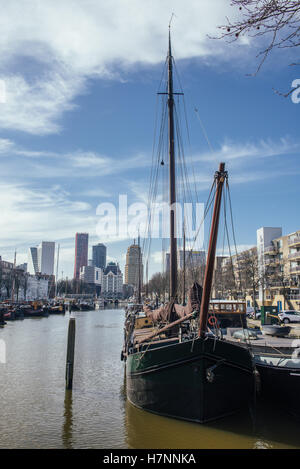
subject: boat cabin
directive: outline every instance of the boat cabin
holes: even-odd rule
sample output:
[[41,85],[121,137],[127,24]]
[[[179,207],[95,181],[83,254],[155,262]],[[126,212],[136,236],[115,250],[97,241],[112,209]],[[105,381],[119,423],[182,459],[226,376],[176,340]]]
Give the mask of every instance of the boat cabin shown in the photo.
[[246,304],[244,301],[240,301],[212,300],[209,305],[209,311],[208,322],[210,326],[217,324],[220,328],[235,327],[247,327],[246,314]]

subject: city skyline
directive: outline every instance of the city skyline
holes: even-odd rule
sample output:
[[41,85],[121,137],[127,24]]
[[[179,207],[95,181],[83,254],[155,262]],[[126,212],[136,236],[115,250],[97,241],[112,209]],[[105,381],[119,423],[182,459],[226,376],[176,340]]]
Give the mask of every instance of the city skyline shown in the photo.
[[[297,76],[297,68],[287,66],[295,60],[293,51],[279,51],[272,53],[256,77],[250,75],[256,71],[258,63],[255,57],[262,44],[259,38],[232,44],[208,39],[207,35],[215,36],[231,10],[223,0],[212,2],[194,2],[187,10],[182,2],[153,2],[150,10],[140,5],[141,17],[129,15],[120,2],[117,25],[101,20],[115,15],[102,15],[104,6],[97,5],[93,14],[80,8],[80,2],[73,6],[67,23],[63,21],[67,1],[57,7],[62,14],[49,15],[55,6],[45,0],[33,17],[24,3],[24,12],[29,23],[26,28],[15,19],[13,1],[7,7],[2,29],[7,42],[3,44],[3,58],[0,78],[5,81],[6,103],[1,102],[0,129],[0,149],[3,179],[1,189],[4,196],[0,202],[3,227],[0,234],[0,249],[3,258],[12,262],[17,249],[18,264],[26,261],[28,248],[46,238],[61,245],[59,274],[72,278],[74,257],[73,246],[75,232],[89,232],[91,244],[104,243],[109,249],[108,261],[117,260],[124,272],[126,250],[131,241],[130,237],[115,241],[99,238],[96,233],[98,204],[109,202],[117,206],[118,194],[127,194],[129,203],[146,201],[151,164],[156,95],[167,50],[168,25],[173,11],[177,15],[172,21],[172,40],[174,56],[185,94],[187,112],[189,116],[191,143],[188,157],[194,162],[195,178],[201,201],[205,203],[214,172],[222,158],[229,172],[237,239],[239,247],[255,245],[258,226],[283,226],[285,234],[298,229],[297,213],[299,202],[298,182],[300,141],[298,135],[299,106],[292,101],[292,97],[284,98],[273,91],[288,92]],[[149,264],[149,276],[162,269],[161,242],[155,240]],[[31,44],[26,49],[26,67],[20,44]],[[89,31],[93,31],[94,41],[81,39],[89,36]],[[53,32],[61,28],[65,33],[58,36]],[[97,17],[97,29],[94,22],[95,13]]]

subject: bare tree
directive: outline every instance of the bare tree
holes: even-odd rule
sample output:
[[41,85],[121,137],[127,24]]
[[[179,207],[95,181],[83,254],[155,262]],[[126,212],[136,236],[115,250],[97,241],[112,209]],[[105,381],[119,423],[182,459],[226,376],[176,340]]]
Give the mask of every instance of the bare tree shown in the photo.
[[264,36],[268,39],[267,46],[263,48],[258,55],[261,59],[257,71],[258,72],[268,56],[273,49],[279,49],[294,48],[300,45],[300,0],[232,0],[230,5],[238,11],[237,19],[233,21],[227,18],[227,24],[220,26],[222,33],[220,38],[228,38],[231,42],[237,40],[242,36],[247,35],[253,37],[260,37]]
[[26,272],[25,272],[21,282],[21,285],[23,289],[24,299],[26,301],[27,292],[28,288],[28,282],[29,274]]
[[13,282],[13,274],[10,270],[9,272],[6,272],[3,277],[3,286],[5,287],[6,293],[6,297],[10,299],[11,297],[12,288]]
[[219,277],[219,285],[215,288],[217,288],[219,293],[218,296],[223,299],[230,297],[237,298],[237,284],[235,276],[234,266],[232,262],[232,258],[230,258],[222,268]]
[[259,267],[258,257],[256,248],[251,249],[240,253],[239,255],[240,275],[242,287],[243,290],[251,292],[253,306],[254,310],[257,305],[256,300],[256,294],[261,283],[261,275]]

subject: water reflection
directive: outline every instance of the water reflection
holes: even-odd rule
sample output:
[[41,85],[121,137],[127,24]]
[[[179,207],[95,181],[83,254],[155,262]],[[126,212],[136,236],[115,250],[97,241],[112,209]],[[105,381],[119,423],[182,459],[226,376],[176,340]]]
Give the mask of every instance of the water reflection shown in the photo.
[[265,403],[259,402],[254,422],[250,412],[246,411],[220,420],[210,424],[197,424],[159,416],[139,409],[126,401],[126,415],[125,419],[126,435],[126,443],[129,448],[148,448],[161,449],[165,448],[176,449],[186,448],[209,449],[247,449],[286,448],[300,448],[300,423],[292,420],[289,416],[276,409],[275,411]]
[[201,425],[158,416],[135,408],[126,400],[126,385],[123,362],[119,361],[123,338],[124,310],[116,309],[76,312],[76,341],[73,391],[65,391],[65,371],[66,345],[69,315],[11,322],[0,330],[0,339],[6,340],[7,364],[0,364],[0,448],[180,448],[300,448],[300,425],[286,414],[259,402],[255,419],[247,412],[207,425]]
[[64,448],[69,449],[73,448],[72,434],[73,424],[73,401],[72,390],[66,390],[65,392],[64,407],[64,417],[62,432],[62,440]]

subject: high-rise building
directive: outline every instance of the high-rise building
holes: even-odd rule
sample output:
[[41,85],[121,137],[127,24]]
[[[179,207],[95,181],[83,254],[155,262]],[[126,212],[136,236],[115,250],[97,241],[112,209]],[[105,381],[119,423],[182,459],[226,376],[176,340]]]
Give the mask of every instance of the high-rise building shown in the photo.
[[38,272],[42,273],[43,274],[50,275],[50,276],[54,274],[54,268],[55,246],[55,242],[48,242],[42,241],[38,247],[37,249],[38,265]]
[[125,283],[133,286],[137,288],[139,283],[139,277],[140,275],[141,286],[143,282],[143,267],[141,250],[140,246],[135,244],[128,247],[126,256],[125,275]]
[[[257,246],[258,264],[258,268],[260,276],[263,277],[265,270],[265,249],[270,245],[273,239],[278,238],[282,236],[282,227],[262,227],[257,230]],[[261,301],[263,298],[263,286],[260,281],[259,290],[259,300]]]
[[88,233],[76,233],[75,242],[75,253],[74,274],[74,278],[79,280],[80,276],[80,268],[88,265]]
[[101,243],[98,244],[93,246],[92,249],[92,254],[93,266],[96,267],[100,268],[105,269],[106,265],[106,259],[107,249],[105,245]]
[[38,262],[38,254],[37,247],[30,247],[28,253],[28,271],[31,275],[35,275],[38,271],[39,273]]

